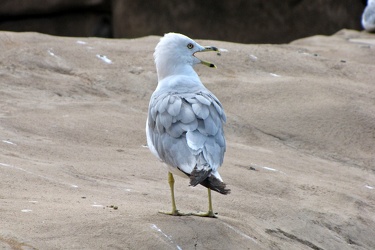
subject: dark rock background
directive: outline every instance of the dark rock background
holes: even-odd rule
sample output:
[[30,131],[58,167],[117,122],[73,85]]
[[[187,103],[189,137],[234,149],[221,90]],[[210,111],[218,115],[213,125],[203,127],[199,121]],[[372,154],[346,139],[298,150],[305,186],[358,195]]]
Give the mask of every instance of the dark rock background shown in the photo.
[[159,35],[172,31],[179,32],[195,38],[221,40],[244,43],[286,43],[299,38],[317,34],[330,35],[344,28],[350,29],[361,30],[360,19],[366,0],[267,0],[235,0],[227,1],[207,0],[203,1],[199,0],[172,1],[164,0],[155,1],[147,0],[51,0],[47,1],[41,0],[26,1],[22,0],[2,0],[0,10],[0,30],[15,31],[33,31],[62,36],[90,36],[114,38],[131,38],[152,35]]

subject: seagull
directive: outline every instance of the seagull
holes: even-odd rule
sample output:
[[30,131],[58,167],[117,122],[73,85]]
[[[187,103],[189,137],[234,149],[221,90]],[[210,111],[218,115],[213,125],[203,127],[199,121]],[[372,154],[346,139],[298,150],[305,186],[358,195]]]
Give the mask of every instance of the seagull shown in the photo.
[[[212,68],[217,68],[214,64],[199,59],[194,55],[199,52],[213,51],[220,55],[219,49],[212,46],[202,46],[187,36],[177,33],[167,33],[160,40],[155,49],[154,56],[158,79],[158,84],[150,99],[146,129],[147,143],[150,150],[154,155],[168,166],[168,182],[170,187],[172,203],[172,212],[160,212],[160,213],[178,216],[183,215],[195,215],[216,218],[212,208],[211,189],[225,195],[230,193],[217,170],[223,162],[226,145],[223,128],[226,118],[222,105],[216,96],[203,85],[199,77],[192,67],[198,64],[202,64]],[[208,213],[193,213],[185,214],[177,211],[174,194],[174,179],[173,174],[189,178],[191,186],[202,185],[208,189]]]
[[361,18],[362,25],[366,31],[371,32],[375,32],[375,0],[368,0],[367,6],[366,7],[362,15],[362,20]]

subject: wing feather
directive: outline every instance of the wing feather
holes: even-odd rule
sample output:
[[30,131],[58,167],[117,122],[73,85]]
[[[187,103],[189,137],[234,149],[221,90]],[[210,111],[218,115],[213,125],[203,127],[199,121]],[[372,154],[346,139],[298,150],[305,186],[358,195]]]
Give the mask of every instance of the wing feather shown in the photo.
[[159,121],[165,129],[168,129],[172,124],[172,116],[166,111],[164,112],[160,114],[159,113],[158,119],[159,117]]
[[167,109],[170,96],[169,97],[168,95],[163,98],[158,100],[156,107],[157,107],[157,111],[160,113],[162,113]]
[[182,106],[180,110],[180,113],[176,116],[176,120],[186,124],[187,123],[189,123],[197,119],[197,118],[194,113],[190,104],[186,102],[184,102],[183,101]]
[[181,123],[183,122],[178,123],[178,124],[184,132],[194,131],[196,130],[198,126],[198,122],[197,119],[193,120],[192,122],[188,123]]
[[195,97],[197,100],[203,104],[207,105],[207,106],[211,105],[211,101],[207,96],[202,94],[201,92],[199,95],[198,93]]
[[192,108],[194,112],[197,117],[202,119],[206,119],[210,113],[209,109],[207,105],[204,105],[200,103],[193,103],[192,106]]
[[178,98],[173,100],[173,103],[169,102],[168,103],[167,109],[168,113],[172,116],[175,116],[179,114],[180,113],[182,101],[181,98]]
[[186,134],[186,139],[188,146],[194,150],[202,150],[207,139],[207,137],[202,135],[199,131],[195,130],[196,131],[188,131]]
[[170,135],[169,136],[176,138],[179,138],[180,137],[186,132],[183,127],[181,127],[179,123],[173,123],[167,130],[166,128],[166,132]]
[[148,117],[148,143],[151,143],[160,158],[170,166],[177,167],[186,173],[190,174],[197,165],[208,166],[215,172],[222,163],[226,147],[223,129],[223,124],[226,120],[224,111],[218,99],[210,91],[206,90],[194,93],[164,93],[158,96],[154,93],[155,97],[151,98]]
[[212,136],[216,134],[218,131],[220,124],[216,124],[211,114],[204,120],[204,122],[205,130],[207,134]]

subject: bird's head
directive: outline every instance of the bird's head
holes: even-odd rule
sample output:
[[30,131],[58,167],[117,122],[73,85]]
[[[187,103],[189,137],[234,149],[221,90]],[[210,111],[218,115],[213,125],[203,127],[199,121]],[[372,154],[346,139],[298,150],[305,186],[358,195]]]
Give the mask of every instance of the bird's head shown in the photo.
[[199,52],[212,51],[216,51],[219,56],[220,54],[219,50],[215,47],[211,46],[202,46],[193,40],[186,36],[181,34],[175,33],[169,33],[164,35],[160,40],[155,49],[154,56],[156,67],[159,75],[161,73],[171,72],[168,74],[175,73],[179,73],[173,71],[186,68],[186,66],[190,66],[190,68],[195,65],[200,63],[207,66],[215,68],[216,66],[212,63],[204,61],[196,57],[195,54]]

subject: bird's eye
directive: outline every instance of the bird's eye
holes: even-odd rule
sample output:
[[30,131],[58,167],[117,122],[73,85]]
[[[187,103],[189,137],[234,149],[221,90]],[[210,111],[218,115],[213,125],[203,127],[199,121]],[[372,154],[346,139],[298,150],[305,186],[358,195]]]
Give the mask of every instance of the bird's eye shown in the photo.
[[187,48],[191,49],[195,47],[194,46],[192,43],[189,43],[187,46]]

